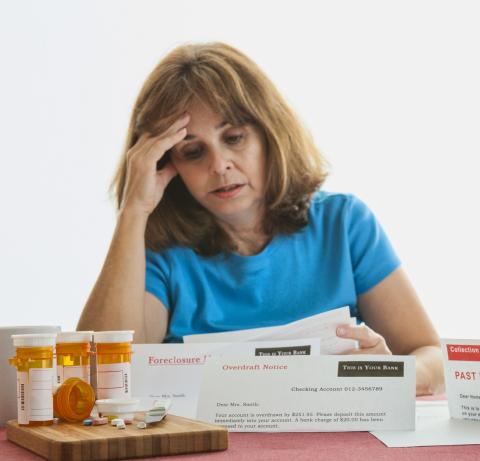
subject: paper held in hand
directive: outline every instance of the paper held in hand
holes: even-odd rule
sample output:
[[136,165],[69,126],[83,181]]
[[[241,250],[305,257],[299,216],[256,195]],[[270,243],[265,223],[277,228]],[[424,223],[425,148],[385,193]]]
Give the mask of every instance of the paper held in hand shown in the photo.
[[415,356],[330,355],[313,357],[291,357],[213,358],[207,361],[203,370],[203,380],[198,402],[197,419],[225,426],[231,431],[244,432],[325,431],[415,430],[415,408],[416,378]]
[[190,335],[183,338],[185,343],[208,343],[221,342],[225,343],[236,342],[289,340],[311,338],[320,338],[321,343],[321,354],[338,354],[358,347],[357,341],[343,338],[339,338],[336,334],[336,328],[341,324],[350,324],[354,325],[356,322],[356,317],[350,317],[350,309],[346,306],[315,315],[286,324],[278,326],[205,334]]
[[442,339],[441,344],[444,361],[445,382],[450,414],[452,418],[480,421],[480,340],[456,339]]

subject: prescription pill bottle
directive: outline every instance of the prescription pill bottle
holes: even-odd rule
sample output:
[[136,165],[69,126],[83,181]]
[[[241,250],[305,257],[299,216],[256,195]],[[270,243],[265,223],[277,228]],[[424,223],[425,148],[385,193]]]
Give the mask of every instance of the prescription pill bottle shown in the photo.
[[56,390],[53,396],[54,415],[69,422],[73,422],[82,421],[89,417],[95,403],[95,394],[92,386],[82,379],[77,377],[70,377],[63,382]]
[[90,356],[92,353],[90,350],[90,344],[92,340],[93,331],[79,331],[77,332],[62,332],[57,334],[56,343],[56,355],[57,371],[56,382],[57,386],[62,384],[66,380],[71,377],[77,377],[90,384]]
[[8,361],[17,368],[17,398],[18,422],[20,426],[39,426],[53,424],[53,400],[52,396],[53,386],[53,355],[56,333],[47,333],[43,334],[33,334],[11,335],[16,351],[16,356]]
[[131,396],[131,344],[133,340],[134,331],[104,331],[102,332],[94,332],[94,341],[96,345],[97,385],[97,399],[123,398]]

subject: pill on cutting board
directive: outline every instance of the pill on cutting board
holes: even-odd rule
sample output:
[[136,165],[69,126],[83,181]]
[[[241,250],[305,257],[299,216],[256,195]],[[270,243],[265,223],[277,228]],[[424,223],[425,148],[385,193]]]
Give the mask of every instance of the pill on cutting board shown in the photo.
[[93,425],[104,425],[108,423],[108,419],[105,417],[98,417],[93,419]]

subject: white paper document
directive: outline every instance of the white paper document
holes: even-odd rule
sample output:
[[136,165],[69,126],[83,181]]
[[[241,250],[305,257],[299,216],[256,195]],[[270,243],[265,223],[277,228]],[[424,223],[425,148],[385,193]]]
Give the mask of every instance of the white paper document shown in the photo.
[[204,368],[204,377],[198,401],[197,419],[225,426],[232,432],[361,431],[378,429],[401,430],[413,430],[415,426],[415,407],[416,377],[415,356],[346,355],[340,356],[327,355],[315,357],[292,357],[210,358]]
[[226,332],[202,334],[184,336],[184,343],[242,342],[253,341],[280,340],[310,338],[321,338],[321,344],[322,354],[338,354],[358,347],[357,341],[341,338],[336,335],[336,329],[339,324],[355,324],[356,320],[354,317],[350,317],[350,311],[348,307],[342,307],[292,322],[284,325]]
[[[441,342],[444,361],[445,382],[448,399],[450,414],[452,418],[480,421],[480,340],[454,339],[442,339]],[[477,427],[480,433],[480,425]]]
[[320,339],[310,339],[307,340],[269,341],[243,343],[161,344],[134,344],[132,358],[132,395],[141,399],[141,408],[150,408],[154,401],[158,399],[171,399],[172,403],[170,413],[194,419],[196,415],[198,396],[202,379],[202,371],[207,360],[213,357],[227,356],[231,357],[238,356],[246,357],[320,355]]
[[424,446],[457,445],[480,444],[480,422],[455,419],[450,418],[447,401],[418,401],[416,411],[416,427],[415,431],[373,431],[372,434],[389,447],[407,447]]

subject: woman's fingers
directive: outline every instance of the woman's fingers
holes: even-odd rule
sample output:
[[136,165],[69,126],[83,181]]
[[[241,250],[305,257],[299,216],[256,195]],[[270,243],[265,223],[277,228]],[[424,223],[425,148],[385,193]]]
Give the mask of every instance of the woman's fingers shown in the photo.
[[189,121],[190,117],[190,115],[186,112],[180,116],[164,133],[160,135],[160,137],[167,136],[174,134],[187,125]]
[[365,325],[355,326],[346,324],[344,325],[340,325],[337,329],[337,335],[341,337],[346,338],[357,340],[359,343],[359,347],[364,348],[370,348],[375,346],[380,340],[381,336],[374,332],[370,328]]
[[340,325],[337,329],[337,336],[350,339],[357,340],[359,345],[359,349],[348,351],[345,353],[358,354],[364,354],[368,353],[377,354],[392,354],[388,347],[383,336],[377,333],[367,326],[365,325],[355,326],[346,324],[344,325]]
[[146,148],[148,144],[152,145],[154,141],[154,137],[153,139],[148,132],[143,132],[138,139],[135,144],[131,147],[127,153],[127,159],[129,159],[134,156],[141,152]]
[[179,142],[186,136],[187,132],[186,128],[181,128],[180,130],[164,137],[156,140],[150,149],[146,152],[145,156],[149,161],[149,163],[154,163],[158,162],[168,150],[175,146]]
[[153,211],[160,201],[168,184],[178,173],[172,163],[167,161],[164,167],[157,171],[157,163],[165,154],[169,150],[184,138],[187,132],[186,127],[190,117],[186,114],[179,118],[166,130],[158,136],[151,136],[147,133],[143,133],[132,148],[126,154],[127,171],[124,198],[122,204],[123,209],[129,207],[134,210],[149,214]]
[[148,132],[143,132],[133,147],[127,152],[127,159],[138,156],[154,157],[148,160],[153,161],[156,157],[156,162],[164,155],[166,151],[172,147],[186,136],[186,125],[188,124],[190,117],[188,113],[185,113],[170,126],[167,130],[156,136],[151,136]]

